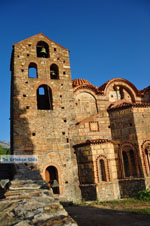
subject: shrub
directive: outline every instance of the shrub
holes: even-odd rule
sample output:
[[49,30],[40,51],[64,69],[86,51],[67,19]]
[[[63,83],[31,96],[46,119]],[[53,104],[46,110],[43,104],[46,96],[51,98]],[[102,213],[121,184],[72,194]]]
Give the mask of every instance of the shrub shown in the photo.
[[150,190],[141,190],[143,191],[139,191],[137,194],[137,199],[145,201],[150,201]]
[[0,155],[6,155],[10,154],[10,148],[4,148],[1,144],[0,147]]

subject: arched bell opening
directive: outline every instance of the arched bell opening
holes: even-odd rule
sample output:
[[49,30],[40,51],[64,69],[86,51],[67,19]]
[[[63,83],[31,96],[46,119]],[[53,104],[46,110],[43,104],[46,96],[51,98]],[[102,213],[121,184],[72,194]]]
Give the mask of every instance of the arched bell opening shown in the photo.
[[59,79],[59,69],[57,65],[56,64],[52,64],[50,67],[50,78],[53,79]]
[[58,171],[56,167],[52,166],[48,166],[45,171],[45,179],[48,184],[48,186],[52,188],[54,194],[60,194],[59,185]]
[[46,58],[50,57],[49,56],[49,47],[47,43],[42,41],[39,41],[37,44],[36,49],[37,53],[37,57]]

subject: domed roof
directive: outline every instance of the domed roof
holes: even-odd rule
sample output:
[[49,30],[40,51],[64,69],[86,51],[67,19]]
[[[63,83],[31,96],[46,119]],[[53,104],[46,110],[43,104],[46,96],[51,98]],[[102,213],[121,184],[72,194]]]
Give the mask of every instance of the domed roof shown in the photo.
[[92,85],[88,80],[82,79],[76,79],[72,81],[73,87],[75,87],[85,85]]

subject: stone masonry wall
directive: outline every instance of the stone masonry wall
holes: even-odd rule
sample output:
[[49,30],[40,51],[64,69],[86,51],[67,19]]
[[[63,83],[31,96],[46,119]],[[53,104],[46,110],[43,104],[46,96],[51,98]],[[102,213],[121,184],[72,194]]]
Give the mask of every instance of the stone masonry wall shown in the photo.
[[[117,182],[117,171],[115,159],[114,147],[112,143],[102,143],[100,144],[90,144],[92,145],[87,144],[79,145],[79,147],[76,147],[76,151],[78,163],[78,169],[80,184],[81,191],[82,193],[82,197],[87,200],[94,200],[96,195],[96,199],[102,200],[107,200],[118,199],[120,196],[119,190],[119,186]],[[99,166],[99,159],[103,159],[105,163],[105,171],[106,181],[101,181],[100,171]]]
[[[44,180],[45,178],[45,171],[48,166],[53,166],[57,168],[60,188],[60,197],[67,199],[80,199],[80,192],[78,188],[78,178],[72,175],[77,175],[77,169],[76,160],[74,158],[70,144],[71,137],[68,136],[68,128],[75,124],[76,122],[74,110],[74,103],[69,60],[69,51],[49,39],[42,34],[39,34],[14,45],[14,54],[12,62],[12,82],[11,99],[12,107],[11,112],[12,124],[11,128],[12,134],[12,138],[11,142],[13,146],[13,154],[35,154],[38,158],[38,167]],[[41,110],[37,109],[37,90],[39,86],[44,84],[49,86],[52,90],[53,110]],[[36,56],[36,45],[38,41],[44,41],[49,45],[50,57],[48,58],[40,58]],[[37,78],[28,78],[28,67],[31,62],[36,63],[38,76]],[[54,63],[58,65],[59,71],[59,79],[50,79],[50,65]]]

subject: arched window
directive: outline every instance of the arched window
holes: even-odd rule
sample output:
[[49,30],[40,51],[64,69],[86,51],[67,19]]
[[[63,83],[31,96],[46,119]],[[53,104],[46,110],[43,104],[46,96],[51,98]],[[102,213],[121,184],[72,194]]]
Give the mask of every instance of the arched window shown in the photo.
[[57,65],[56,64],[52,64],[50,67],[50,75],[51,79],[59,79],[59,69]]
[[134,150],[130,149],[132,147],[127,146],[129,147],[124,147],[123,152],[122,150],[122,155],[123,171],[123,177],[137,177],[135,176],[139,175],[139,171],[136,159],[136,154]]
[[53,166],[48,166],[46,169],[45,174],[45,178],[48,184],[52,189],[54,194],[60,194],[59,187],[59,181],[57,168]]
[[134,151],[132,150],[130,150],[130,156],[131,164],[132,176],[135,177],[137,176],[136,168],[136,164],[135,160]]
[[50,57],[49,56],[49,47],[47,43],[43,41],[39,41],[37,44],[36,49],[37,53],[37,57],[46,58]]
[[54,109],[52,107],[52,92],[49,86],[45,85],[41,85],[37,90],[37,108],[40,110],[50,110]]
[[37,78],[38,77],[37,72],[37,65],[35,63],[31,62],[29,65],[28,70],[28,77],[31,78]]
[[107,181],[106,178],[105,164],[104,160],[102,159],[100,159],[99,162],[99,169],[100,181]]
[[150,173],[150,144],[147,144],[145,148],[145,155],[146,165],[148,176]]
[[125,177],[129,177],[130,173],[129,175],[129,165],[127,153],[124,151],[122,152],[123,158],[124,169]]

